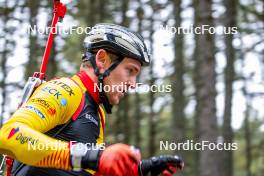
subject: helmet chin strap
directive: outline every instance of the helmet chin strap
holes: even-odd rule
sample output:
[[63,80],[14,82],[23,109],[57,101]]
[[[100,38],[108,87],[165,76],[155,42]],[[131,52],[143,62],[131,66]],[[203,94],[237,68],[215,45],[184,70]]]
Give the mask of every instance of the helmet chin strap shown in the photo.
[[105,77],[109,76],[111,71],[115,69],[122,60],[123,58],[121,55],[115,62],[111,64],[109,68],[102,73],[100,73],[99,69],[96,65],[95,55],[89,52],[86,52],[85,54],[85,58],[89,58],[89,62],[90,61],[93,68],[94,68],[94,72],[95,74],[98,78],[98,82],[101,87],[102,87],[101,91],[99,91],[99,94],[100,100],[104,107],[107,113],[110,114],[112,113],[112,105],[110,103],[104,90],[104,82],[103,82]]

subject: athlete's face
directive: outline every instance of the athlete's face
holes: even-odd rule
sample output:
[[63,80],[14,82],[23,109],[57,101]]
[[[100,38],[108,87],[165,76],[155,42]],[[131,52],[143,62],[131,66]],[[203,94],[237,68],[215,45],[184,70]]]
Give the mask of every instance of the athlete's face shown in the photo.
[[[136,78],[138,75],[141,69],[141,63],[134,59],[125,57],[118,65],[115,69],[111,71],[109,76],[107,76],[104,80],[104,91],[106,94],[111,105],[115,105],[119,103],[121,98],[124,97],[130,87],[132,89],[136,87]],[[97,66],[99,69],[100,73],[102,73],[106,71],[109,67],[112,63],[112,62],[109,56],[105,50],[101,49],[97,52],[96,58],[96,62]],[[102,88],[99,84],[99,88],[102,89]]]
[[114,105],[118,104],[121,98],[124,97],[130,87],[132,89],[136,87],[136,78],[138,75],[141,69],[141,63],[138,61],[134,59],[128,58],[124,58],[120,64],[112,71],[108,77],[106,77],[104,82],[105,86],[105,91],[109,100],[112,105]]

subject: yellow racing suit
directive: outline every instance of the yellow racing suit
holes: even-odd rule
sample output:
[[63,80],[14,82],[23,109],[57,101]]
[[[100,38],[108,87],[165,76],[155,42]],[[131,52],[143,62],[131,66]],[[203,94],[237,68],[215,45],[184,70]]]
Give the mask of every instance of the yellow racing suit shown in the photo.
[[[80,72],[72,77],[55,79],[42,84],[37,88],[27,102],[15,112],[12,116],[3,126],[0,130],[0,153],[6,154],[15,159],[13,169],[13,176],[35,176],[50,175],[55,176],[87,175],[92,175],[96,171],[88,170],[84,170],[80,172],[76,172],[72,171],[70,160],[70,146],[72,142],[80,142],[91,145],[102,144],[104,140],[104,129],[105,117],[103,109],[99,104],[99,94],[93,82],[85,72]],[[16,169],[20,166],[20,170]],[[23,166],[20,162],[24,163]]]

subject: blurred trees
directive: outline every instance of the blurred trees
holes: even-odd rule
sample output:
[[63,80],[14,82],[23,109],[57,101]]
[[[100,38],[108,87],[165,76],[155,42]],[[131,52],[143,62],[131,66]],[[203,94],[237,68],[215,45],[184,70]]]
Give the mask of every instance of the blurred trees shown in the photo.
[[[189,175],[210,176],[218,174],[222,176],[259,176],[263,175],[264,155],[263,114],[254,109],[259,102],[263,101],[263,62],[263,42],[264,38],[263,27],[263,3],[259,0],[236,0],[232,1],[224,0],[211,1],[205,0],[167,0],[163,1],[153,0],[88,0],[84,1],[73,1],[67,5],[68,11],[62,26],[71,24],[76,27],[91,27],[98,22],[106,22],[120,24],[140,33],[145,39],[151,51],[153,61],[150,67],[142,69],[138,82],[151,85],[172,85],[172,91],[163,93],[139,91],[126,96],[121,103],[107,119],[106,137],[107,143],[123,142],[140,147],[143,157],[161,154],[177,154],[182,156],[187,164],[184,172],[179,174]],[[42,35],[31,33],[21,33],[25,24],[32,26],[37,25],[50,26],[52,11],[52,2],[47,0],[43,1],[23,0],[19,1],[11,0],[7,1],[1,0],[0,5],[0,37],[0,54],[1,72],[0,76],[1,96],[1,106],[0,127],[3,117],[9,116],[14,109],[9,109],[10,102],[15,98],[9,94],[15,90],[21,90],[24,80],[18,83],[11,82],[14,59],[20,60],[16,46],[23,41],[27,41],[25,45],[19,46],[28,52],[25,56],[26,60],[22,66],[24,79],[38,71],[47,38],[47,35]],[[51,78],[55,75],[62,76],[72,74],[78,71],[83,51],[82,44],[85,34],[74,33],[70,35],[57,35],[48,66],[47,79]],[[238,143],[238,150],[232,151],[204,151],[160,150],[160,141],[165,141],[179,143],[188,140],[217,142]],[[188,27],[190,23],[196,26],[207,25],[218,28],[227,27],[237,27],[238,33],[227,34],[215,33],[195,34],[171,33],[167,31],[160,32],[159,26]],[[248,71],[248,65],[253,62],[256,66],[261,65],[262,69],[260,73],[255,70]],[[244,115],[242,124],[239,128],[233,129],[235,123],[240,115]],[[234,105],[244,108],[244,113],[238,114],[234,109]],[[254,55],[258,60],[248,60],[250,55]],[[220,97],[221,104],[217,103]],[[160,35],[165,37],[156,37]]]

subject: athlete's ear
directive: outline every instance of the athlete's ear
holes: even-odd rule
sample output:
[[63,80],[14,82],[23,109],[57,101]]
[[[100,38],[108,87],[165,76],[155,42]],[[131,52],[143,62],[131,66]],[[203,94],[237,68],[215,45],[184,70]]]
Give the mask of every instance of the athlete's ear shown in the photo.
[[107,56],[107,51],[103,49],[101,49],[97,51],[96,58],[95,57],[96,61],[96,64],[99,69],[99,70],[101,73],[105,71],[108,67],[108,65],[109,65],[111,61],[108,55]]

